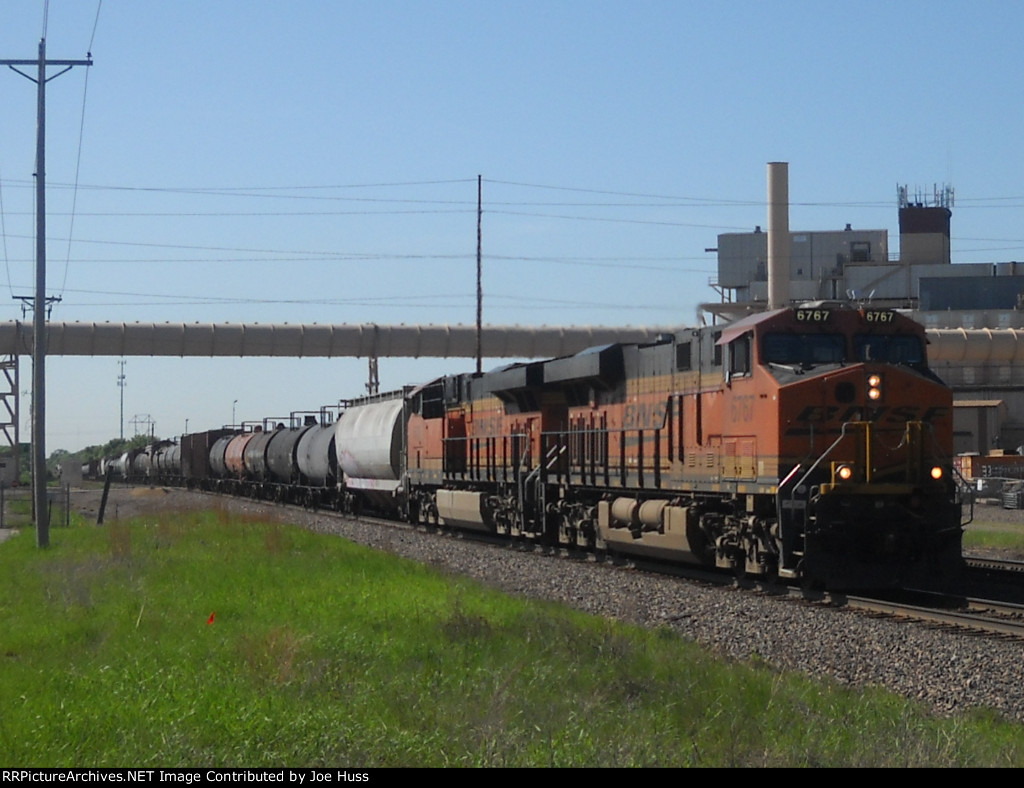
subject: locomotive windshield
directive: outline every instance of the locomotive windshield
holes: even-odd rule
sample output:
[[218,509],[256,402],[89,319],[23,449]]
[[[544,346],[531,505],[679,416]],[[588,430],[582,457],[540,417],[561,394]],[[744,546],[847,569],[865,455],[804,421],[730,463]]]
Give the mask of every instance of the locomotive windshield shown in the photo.
[[918,337],[903,335],[867,335],[861,334],[854,336],[853,342],[856,359],[865,362],[870,361],[897,364],[918,365],[924,363],[925,357],[923,347]]
[[845,359],[845,339],[842,334],[820,333],[803,334],[783,333],[769,333],[764,336],[762,347],[762,359],[764,363],[773,363],[791,365],[813,365],[842,363]]
[[841,334],[812,333],[808,334],[770,333],[763,336],[762,349],[762,362],[796,366],[809,366],[844,363],[849,361],[860,362],[876,362],[917,366],[924,364],[925,356],[923,345],[918,337],[910,335],[892,335],[860,334],[853,336],[853,359],[847,357],[845,337]]

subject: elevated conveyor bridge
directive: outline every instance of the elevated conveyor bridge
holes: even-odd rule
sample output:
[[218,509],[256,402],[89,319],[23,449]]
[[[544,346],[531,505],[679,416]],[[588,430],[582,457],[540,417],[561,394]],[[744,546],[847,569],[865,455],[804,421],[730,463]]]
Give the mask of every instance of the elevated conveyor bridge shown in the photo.
[[[47,334],[47,355],[61,356],[296,357],[338,357],[475,358],[477,350],[475,326],[360,324],[356,325],[205,323],[128,323],[50,322]],[[482,354],[484,358],[535,358],[569,355],[590,347],[619,342],[647,342],[681,329],[660,327],[529,327],[485,326],[481,334]],[[33,344],[33,326],[27,322],[0,323],[0,355],[15,356],[31,354]]]

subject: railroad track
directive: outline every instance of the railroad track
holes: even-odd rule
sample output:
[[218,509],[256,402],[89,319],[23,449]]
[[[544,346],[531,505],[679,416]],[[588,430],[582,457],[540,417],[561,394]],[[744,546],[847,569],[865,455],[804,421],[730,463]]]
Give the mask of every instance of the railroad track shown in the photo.
[[1024,561],[1003,560],[969,556],[965,556],[966,565],[969,570],[978,570],[992,572],[1005,573],[1011,575],[1024,575]]
[[[964,599],[936,593],[934,605],[916,604],[865,597],[846,597],[846,605],[850,608],[897,619],[917,622],[959,632],[1017,640],[1024,640],[1024,605],[981,599]],[[957,602],[962,606],[955,608],[946,608],[945,605]]]

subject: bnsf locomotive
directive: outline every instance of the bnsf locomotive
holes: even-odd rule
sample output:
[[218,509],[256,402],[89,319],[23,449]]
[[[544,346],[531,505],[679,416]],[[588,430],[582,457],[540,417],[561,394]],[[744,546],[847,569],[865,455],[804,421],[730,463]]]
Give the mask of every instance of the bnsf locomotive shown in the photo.
[[952,464],[952,393],[927,367],[924,329],[898,312],[821,303],[757,314],[726,326],[703,327],[645,345],[607,345],[569,357],[512,365],[489,373],[452,375],[393,394],[342,403],[338,418],[312,418],[306,425],[241,432],[225,430],[183,436],[180,444],[149,447],[144,460],[123,459],[126,475],[170,480],[176,476],[193,485],[355,510],[366,507],[425,523],[727,568],[749,575],[798,579],[843,589],[911,585],[952,575],[961,567],[962,510]]

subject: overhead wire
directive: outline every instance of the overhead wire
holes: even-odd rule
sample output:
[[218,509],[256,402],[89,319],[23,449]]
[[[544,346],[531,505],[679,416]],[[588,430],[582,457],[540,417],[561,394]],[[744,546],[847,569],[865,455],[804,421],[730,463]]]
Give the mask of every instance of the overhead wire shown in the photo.
[[[377,196],[354,198],[378,202],[422,203],[467,204],[463,209],[447,211],[426,211],[422,210],[408,211],[327,211],[307,212],[285,211],[264,211],[242,212],[233,211],[155,212],[150,211],[118,212],[114,211],[81,213],[76,210],[74,215],[107,216],[132,216],[175,217],[192,216],[216,218],[227,216],[324,216],[347,215],[403,215],[423,213],[467,213],[472,210],[467,201],[439,200],[424,201],[419,199],[399,198],[386,198]],[[491,208],[488,213],[512,216],[523,216],[616,224],[636,224],[675,227],[692,227],[720,230],[747,230],[746,226],[725,226],[721,224],[663,221],[644,219],[564,214],[548,212],[533,212],[505,210],[501,208]],[[646,203],[633,206],[627,203],[555,203],[549,202],[537,203],[505,201],[497,201],[500,206],[519,205],[588,205],[595,208],[656,207],[658,204]],[[282,254],[296,254],[295,252],[276,250],[244,250],[248,252]],[[257,187],[262,191],[268,190],[319,188],[323,187]],[[446,181],[412,182],[407,183],[458,183],[469,179],[451,179]],[[253,196],[234,189],[227,189],[232,196]],[[616,192],[621,195],[635,195],[650,199],[650,195],[639,195],[633,192]],[[353,184],[352,188],[362,188],[381,184]],[[342,199],[349,200],[353,198],[319,197],[315,199]],[[214,194],[206,188],[197,191],[204,194]],[[136,190],[141,187],[113,187],[118,189],[125,188]],[[146,186],[145,191],[163,191]],[[217,193],[224,193],[224,187],[217,187]],[[680,200],[677,195],[667,199]],[[212,247],[220,252],[224,247]],[[544,188],[571,188],[567,187],[539,187]],[[181,193],[180,188],[172,192]],[[291,199],[295,195],[284,195]],[[189,189],[193,194],[197,190]]]
[[[132,265],[151,264],[248,264],[294,262],[343,262],[390,261],[394,262],[449,261],[470,260],[474,256],[468,252],[446,253],[351,252],[331,251],[258,249],[109,241],[78,239],[78,244],[88,244],[221,252],[234,252],[262,256],[228,257],[92,258],[82,259],[85,264],[128,264]],[[678,266],[656,266],[649,263],[666,262],[705,261],[706,257],[676,255],[593,257],[584,256],[488,254],[488,260],[513,263],[535,263],[616,268],[643,269],[668,272],[687,270],[705,272],[707,268],[685,269]]]
[[2,172],[0,172],[0,236],[3,240],[3,261],[9,293],[12,299],[14,298],[13,289],[10,272],[10,264],[7,244],[6,217],[3,200],[3,185]]
[[[342,201],[380,203],[444,204],[475,206],[475,201],[469,199],[447,200],[402,197],[398,198],[358,196],[287,194],[281,192],[309,192],[335,190],[348,190],[476,183],[476,179],[442,179],[440,180],[372,183],[269,186],[202,186],[180,187],[140,186],[104,184],[68,184],[50,181],[47,186],[55,189],[76,187],[81,190],[98,190],[242,197],[280,199]],[[735,199],[653,194],[638,192],[593,189],[484,179],[489,183],[558,191],[595,194],[631,199],[630,202],[599,202],[516,200],[488,200],[488,206],[573,207],[677,207],[763,207],[763,199]],[[1024,203],[1024,195],[958,198],[957,203],[973,208],[1021,207]],[[892,201],[809,200],[789,202],[791,206],[831,208],[840,207],[863,208],[889,208]],[[31,185],[30,181],[9,180],[9,184]],[[659,202],[635,202],[639,199],[654,200]],[[1017,205],[1006,205],[1011,201],[1017,201]]]
[[[152,293],[69,289],[69,292],[100,296],[119,296],[132,299],[128,301],[89,302],[88,307],[105,306],[181,306],[214,305],[271,305],[366,306],[400,308],[416,307],[451,308],[463,306],[475,300],[475,295],[469,292],[461,293],[450,292],[435,294],[420,294],[412,296],[402,296],[338,298],[263,298]],[[495,294],[489,297],[490,301],[505,302],[509,305],[498,309],[547,309],[555,307],[562,309],[583,309],[594,308],[628,310],[675,309],[675,304],[660,305],[651,303],[628,305],[613,303],[546,298],[531,296],[530,303],[525,305],[521,296]],[[139,299],[153,299],[146,302]]]
[[[84,129],[90,69],[86,66],[83,87],[78,140],[69,224],[67,250],[64,263],[64,269],[61,286],[58,292],[58,301],[62,300],[67,281],[70,265],[78,192],[78,187],[84,136]],[[91,59],[93,45],[98,24],[102,0],[98,0],[96,13],[87,51],[89,59]]]
[[[69,185],[53,184],[55,188],[90,189],[161,194],[189,194],[211,197],[359,202],[382,205],[417,205],[454,206],[450,208],[320,211],[185,211],[79,212],[72,202],[72,231],[76,216],[219,217],[313,216],[449,214],[469,213],[475,210],[469,200],[401,196],[324,194],[330,190],[368,190],[471,183],[471,178],[327,185],[165,188],[149,186],[117,186],[80,184],[77,167],[74,183]],[[543,208],[568,207],[609,210],[662,208],[666,209],[763,205],[762,200],[737,200],[557,186],[490,179],[493,184],[616,197],[615,201],[499,200],[489,202],[488,214],[587,222],[747,231],[749,226],[725,226],[721,224],[699,223],[546,211],[510,210],[516,206]],[[189,250],[198,252],[241,253],[248,255],[272,255],[276,257],[214,257],[83,260],[84,263],[220,263],[224,264],[297,262],[317,260],[379,260],[384,261],[465,259],[467,255],[355,253],[242,248],[75,239],[75,243],[99,244]],[[646,269],[654,271],[707,273],[708,268],[682,268],[677,265],[638,265],[635,257],[598,258],[546,256],[488,255],[489,259],[518,263],[543,262],[551,264],[616,268]],[[827,207],[843,206],[872,207],[890,204],[886,202],[805,202],[800,205]],[[668,263],[704,259],[700,257],[665,256],[657,259]],[[79,162],[81,157],[82,133],[80,129]],[[62,291],[67,288],[67,266]],[[987,198],[993,200],[1012,200],[1021,198]],[[86,100],[83,95],[83,126]]]
[[97,9],[89,42],[87,53],[91,56],[99,19],[100,13],[102,6],[102,0],[98,0],[97,5]]

